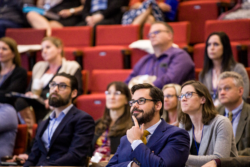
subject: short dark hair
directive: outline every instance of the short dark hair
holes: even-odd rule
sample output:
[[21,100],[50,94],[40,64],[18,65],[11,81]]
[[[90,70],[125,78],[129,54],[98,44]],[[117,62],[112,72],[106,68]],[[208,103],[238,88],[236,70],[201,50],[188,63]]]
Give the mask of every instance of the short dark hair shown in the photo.
[[131,89],[131,94],[132,92],[132,96],[136,90],[143,89],[150,89],[150,93],[149,94],[152,99],[156,101],[153,103],[159,102],[157,101],[161,101],[162,105],[162,108],[160,110],[160,116],[162,116],[163,112],[163,106],[164,96],[162,90],[161,90],[158,88],[147,83],[142,83],[144,84],[140,84],[134,85]]
[[57,76],[62,76],[68,78],[70,81],[70,85],[72,90],[76,90],[74,89],[78,90],[78,83],[76,77],[72,75],[68,74],[64,72],[60,73],[59,73],[54,76],[52,80]]

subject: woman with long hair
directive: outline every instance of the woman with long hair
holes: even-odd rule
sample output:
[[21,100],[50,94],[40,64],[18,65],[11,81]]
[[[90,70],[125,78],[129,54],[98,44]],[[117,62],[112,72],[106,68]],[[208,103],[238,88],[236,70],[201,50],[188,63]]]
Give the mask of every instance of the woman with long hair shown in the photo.
[[120,143],[120,138],[125,135],[127,131],[132,125],[129,102],[131,100],[131,96],[130,91],[125,83],[121,82],[112,82],[107,86],[107,90],[105,91],[106,97],[106,106],[104,114],[102,118],[96,123],[95,134],[92,144],[92,151],[94,151],[94,155],[97,152],[102,153],[104,156],[101,161],[108,161],[111,154],[115,153]]
[[179,127],[184,129],[188,131],[190,138],[190,154],[188,159],[186,163],[187,166],[201,166],[213,159],[222,158],[234,157],[238,156],[236,147],[234,139],[233,131],[231,123],[226,117],[219,115],[216,110],[209,92],[205,85],[198,81],[191,80],[184,83],[181,88],[181,94],[179,98],[181,104],[181,108],[179,111],[179,120],[180,124]]
[[216,106],[218,106],[217,90],[217,86],[218,78],[221,73],[225,71],[233,71],[238,73],[243,77],[244,83],[244,91],[243,98],[246,100],[249,94],[249,78],[244,66],[241,64],[236,62],[234,59],[231,47],[229,38],[226,33],[222,32],[212,32],[207,39],[206,44],[204,56],[204,66],[199,76],[199,80],[205,85],[206,85],[209,91],[213,98],[213,100]]
[[178,126],[178,116],[177,107],[179,107],[178,98],[180,94],[181,88],[181,86],[177,84],[168,84],[164,86],[162,90],[164,95],[164,111],[162,116],[165,121],[169,124],[171,125]]

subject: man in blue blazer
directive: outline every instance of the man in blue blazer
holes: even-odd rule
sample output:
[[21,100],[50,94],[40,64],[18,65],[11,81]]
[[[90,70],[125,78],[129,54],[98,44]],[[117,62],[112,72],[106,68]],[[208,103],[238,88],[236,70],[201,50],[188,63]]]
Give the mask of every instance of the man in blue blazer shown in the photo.
[[81,166],[85,164],[86,157],[88,153],[90,145],[94,135],[94,121],[92,117],[86,113],[76,108],[72,105],[72,99],[77,96],[77,81],[75,77],[65,73],[61,73],[56,75],[55,76],[50,84],[49,83],[50,88],[49,105],[55,108],[48,119],[40,123],[38,127],[37,132],[33,146],[30,154],[28,159],[24,165],[25,167],[32,166]]
[[[131,107],[131,112],[134,123],[133,127],[127,131],[127,135],[121,138],[121,141],[117,151],[108,164],[107,167],[136,167],[140,166],[145,167],[183,167],[188,158],[189,152],[189,136],[186,131],[174,126],[168,125],[161,117],[163,110],[163,92],[159,89],[149,84],[140,84],[133,86],[131,90],[132,94],[132,100],[129,102]],[[147,133],[147,136],[143,135]]]

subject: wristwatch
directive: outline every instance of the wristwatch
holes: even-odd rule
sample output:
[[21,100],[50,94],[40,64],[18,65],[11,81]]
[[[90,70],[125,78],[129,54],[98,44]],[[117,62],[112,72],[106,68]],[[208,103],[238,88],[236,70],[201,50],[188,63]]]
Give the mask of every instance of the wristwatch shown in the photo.
[[73,8],[72,8],[69,10],[71,14],[74,14],[75,13],[75,9]]

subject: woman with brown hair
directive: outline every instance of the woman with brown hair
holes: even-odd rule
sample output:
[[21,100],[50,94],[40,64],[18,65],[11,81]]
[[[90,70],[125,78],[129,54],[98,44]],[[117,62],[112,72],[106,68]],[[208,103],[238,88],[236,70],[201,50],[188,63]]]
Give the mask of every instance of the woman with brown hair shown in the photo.
[[106,97],[106,106],[104,114],[102,118],[96,123],[95,134],[92,144],[92,152],[94,149],[94,156],[97,152],[104,154],[101,161],[108,161],[111,154],[115,153],[120,143],[120,138],[126,134],[127,129],[131,128],[132,122],[130,112],[130,107],[128,102],[131,100],[131,95],[129,90],[126,84],[122,82],[112,82],[107,86],[107,90],[105,91]]
[[181,105],[181,109],[179,112],[179,117],[180,127],[188,131],[190,138],[190,154],[188,159],[186,163],[187,166],[201,166],[213,159],[221,158],[225,158],[238,156],[237,151],[235,144],[232,126],[229,120],[225,116],[218,115],[209,92],[205,85],[198,81],[191,80],[183,84],[181,88],[181,94],[179,98]]
[[15,41],[12,39],[8,37],[2,37],[4,38],[0,38],[0,103],[7,103],[13,105],[14,105],[15,99],[9,98],[5,96],[7,93],[14,92],[24,93],[27,85],[27,71],[23,68],[21,66],[21,60],[20,55],[17,49],[17,45]]

